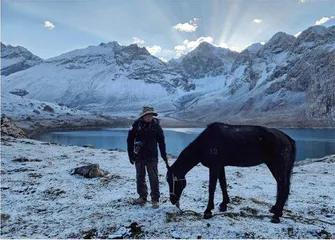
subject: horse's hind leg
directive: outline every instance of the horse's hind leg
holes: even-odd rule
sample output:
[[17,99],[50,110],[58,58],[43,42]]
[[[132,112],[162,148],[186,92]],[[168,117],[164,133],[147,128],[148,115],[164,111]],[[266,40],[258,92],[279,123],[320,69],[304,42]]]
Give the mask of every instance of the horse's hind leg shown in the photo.
[[276,181],[277,185],[277,190],[276,201],[275,205],[272,206],[270,210],[271,213],[275,213],[275,209],[276,210],[279,203],[279,187],[280,189],[279,182],[279,177],[275,174],[277,173],[274,169],[273,165],[271,163],[267,163],[267,165],[269,169]]
[[220,211],[224,212],[225,211],[227,210],[227,204],[230,202],[227,190],[227,185],[226,180],[225,171],[224,167],[222,167],[219,173],[219,179],[222,192],[223,196],[223,199],[221,204],[220,205]]
[[274,166],[270,164],[270,166],[268,163],[268,166],[277,183],[277,197],[275,205],[270,209],[270,212],[274,214],[271,220],[271,222],[275,223],[279,223],[280,222],[279,218],[282,216],[283,212],[283,208],[286,201],[288,197],[289,191],[289,181],[290,175],[288,175],[283,166]]

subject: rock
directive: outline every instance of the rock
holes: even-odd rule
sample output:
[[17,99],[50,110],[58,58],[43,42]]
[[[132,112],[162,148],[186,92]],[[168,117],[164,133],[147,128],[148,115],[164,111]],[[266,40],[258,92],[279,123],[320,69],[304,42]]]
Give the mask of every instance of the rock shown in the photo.
[[1,120],[1,134],[5,136],[10,136],[16,138],[28,138],[28,136],[23,129],[19,128],[11,118],[7,117],[2,117]]
[[72,174],[77,174],[83,176],[87,178],[104,177],[106,174],[107,176],[107,171],[105,171],[101,170],[99,165],[97,164],[91,164],[89,165],[80,167],[73,169]]
[[83,145],[83,147],[88,148],[95,149],[96,147],[95,146],[90,144],[85,144],[87,145]]
[[10,93],[15,95],[23,97],[24,96],[28,94],[30,94],[24,89],[15,89],[17,90],[10,91]]
[[30,159],[23,157],[18,158],[11,161],[15,162],[22,162],[20,163],[25,162],[40,162],[43,160],[37,159]]
[[93,228],[92,229],[88,229],[90,230],[84,232],[82,237],[84,238],[82,239],[92,239],[97,237],[98,233],[97,229]]
[[44,111],[50,112],[54,112],[54,109],[48,105],[46,105],[43,110]]

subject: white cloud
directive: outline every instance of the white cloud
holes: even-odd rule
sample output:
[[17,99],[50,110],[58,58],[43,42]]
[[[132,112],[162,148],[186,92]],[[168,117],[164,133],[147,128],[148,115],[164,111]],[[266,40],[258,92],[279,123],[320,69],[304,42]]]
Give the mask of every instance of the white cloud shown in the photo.
[[310,0],[299,0],[300,3],[305,3],[309,1]]
[[153,45],[155,46],[147,46],[146,48],[149,52],[149,53],[153,55],[161,51],[161,47],[157,45]]
[[219,47],[224,48],[229,48],[227,43],[223,42],[224,43],[221,43],[220,42]]
[[174,47],[176,55],[176,57],[180,57],[195,49],[199,44],[203,42],[207,42],[212,44],[213,42],[213,38],[211,37],[201,37],[194,41],[191,41],[187,40],[187,39],[183,41],[183,45],[178,45]]
[[335,16],[330,16],[332,17],[324,17],[319,20],[318,19],[315,23],[315,25],[320,25],[324,24],[333,19],[335,20]]
[[49,21],[45,21],[44,24],[44,28],[46,28],[50,30],[51,30],[56,27],[55,26],[52,22]]
[[196,31],[198,27],[198,23],[200,19],[198,18],[194,18],[187,23],[179,23],[174,26],[173,25],[173,29],[178,30],[176,31],[187,32],[192,32]]
[[186,46],[184,45],[178,45],[174,47],[176,53],[176,57],[180,57],[186,54]]
[[133,43],[138,44],[144,44],[145,42],[145,41],[139,38],[135,37],[133,37]]
[[178,23],[177,25],[173,26],[174,29],[178,31],[185,32],[192,32],[196,31],[196,30],[198,26],[196,25],[192,25],[188,23]]
[[200,20],[200,18],[192,18],[194,19],[190,20],[190,23],[193,24],[197,24]]
[[172,50],[167,49],[163,51],[166,53],[174,53],[174,51]]
[[201,37],[196,40],[194,41],[189,41],[186,45],[187,47],[190,51],[196,48],[200,43],[204,42],[213,43],[213,38],[211,37]]
[[260,19],[255,19],[254,18],[253,23],[259,24],[262,23],[262,20]]
[[228,49],[232,50],[230,51],[241,52],[246,48],[242,47],[233,46]]
[[159,58],[162,62],[167,63],[168,61],[168,60],[162,57]]
[[233,51],[240,52],[244,50],[247,46],[242,46],[244,47],[238,46],[231,46],[228,44],[224,42],[222,43],[221,44],[220,42],[219,47],[229,49]]
[[186,46],[182,45],[178,45],[173,48],[176,50],[181,51],[186,50]]

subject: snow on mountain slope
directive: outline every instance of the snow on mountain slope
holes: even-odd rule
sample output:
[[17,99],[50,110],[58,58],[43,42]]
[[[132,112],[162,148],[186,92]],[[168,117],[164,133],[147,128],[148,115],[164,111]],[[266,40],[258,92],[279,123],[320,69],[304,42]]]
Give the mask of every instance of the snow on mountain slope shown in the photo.
[[198,79],[206,77],[215,77],[221,75],[227,74],[230,70],[232,64],[238,54],[238,53],[230,50],[214,46],[206,42],[202,42],[198,47],[189,53],[185,56],[183,58],[179,64],[175,64],[174,66],[181,71],[185,73],[189,78],[194,79]]
[[15,121],[19,127],[23,128],[32,134],[38,132],[50,129],[78,128],[82,127],[111,125],[113,119],[83,111],[77,109],[69,108],[62,104],[50,103],[18,96],[11,94],[1,93],[1,112],[2,116],[9,117]]
[[15,47],[1,43],[1,75],[7,76],[15,72],[21,71],[31,67],[35,65],[40,64],[43,60],[40,58],[34,55],[26,49],[24,48],[19,46]]
[[[180,119],[192,119],[207,122],[219,120],[223,121],[256,123],[292,126],[335,126],[335,98],[333,89],[335,89],[335,67],[334,63],[335,55],[334,47],[335,43],[335,36],[334,27],[328,28],[317,26],[306,29],[298,39],[283,33],[278,33],[258,51],[245,50],[237,56],[232,66],[231,73],[222,78],[222,83],[225,87],[218,91],[204,94],[196,100],[192,99],[192,108],[185,108],[170,115]],[[185,94],[193,97],[193,91]],[[186,95],[182,99],[188,99]],[[301,51],[302,47],[306,50]]]
[[240,53],[233,52],[204,43],[200,44],[196,49],[181,59],[166,64],[149,54],[147,50],[136,45],[122,46],[114,42],[73,51],[48,60],[39,65],[3,78],[3,92],[18,91],[27,92],[26,97],[47,101],[62,103],[88,111],[99,111],[111,115],[134,116],[143,105],[151,104],[165,116],[187,121],[229,121],[266,124],[271,123],[282,126],[335,126],[335,99],[334,95],[335,73],[335,27],[314,26],[302,32],[298,38],[281,32],[277,33],[265,45],[255,44]]
[[134,44],[124,47],[112,42],[113,43],[101,44],[98,46],[91,46],[85,49],[77,50],[47,60],[41,64],[25,71],[16,73],[3,79],[3,91],[9,92],[18,89],[23,89],[28,92],[27,97],[44,101],[49,101],[59,103],[64,103],[70,106],[83,107],[98,105],[104,105],[108,108],[112,108],[127,103],[131,105],[140,105],[144,102],[149,102],[155,99],[164,97],[181,89],[187,91],[192,88],[192,84],[189,84],[188,79],[178,73],[168,70],[166,65],[157,58],[151,56],[145,48],[140,48]]

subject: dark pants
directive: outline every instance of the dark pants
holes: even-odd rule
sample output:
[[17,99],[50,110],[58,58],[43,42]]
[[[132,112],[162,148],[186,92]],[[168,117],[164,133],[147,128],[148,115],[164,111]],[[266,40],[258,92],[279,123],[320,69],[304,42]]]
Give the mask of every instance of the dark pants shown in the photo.
[[152,201],[159,201],[160,194],[159,190],[158,169],[157,170],[158,161],[136,161],[135,163],[136,169],[137,191],[141,198],[147,199],[148,192],[146,182],[145,175],[146,177],[146,171],[147,169],[150,184],[151,192],[150,196]]

